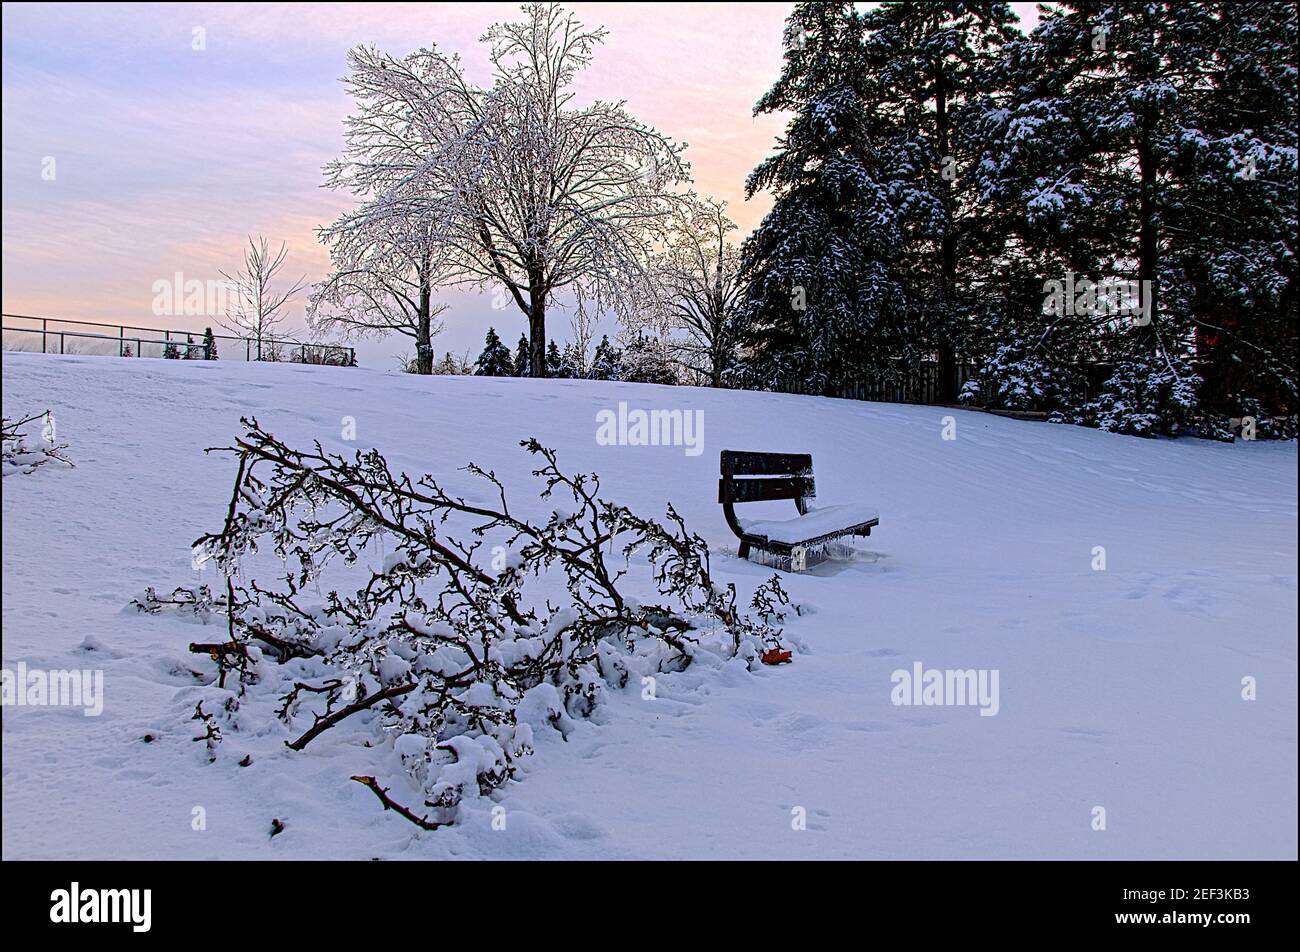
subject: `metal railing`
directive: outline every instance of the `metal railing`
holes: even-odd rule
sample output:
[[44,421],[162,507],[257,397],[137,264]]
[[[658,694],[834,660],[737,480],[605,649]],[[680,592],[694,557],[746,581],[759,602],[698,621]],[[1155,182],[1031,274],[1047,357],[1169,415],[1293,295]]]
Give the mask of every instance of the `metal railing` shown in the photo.
[[221,359],[254,362],[287,362],[341,366],[355,366],[355,348],[338,345],[297,341],[291,338],[245,337],[213,333],[211,337],[213,353],[209,353],[206,333],[202,332],[51,318],[5,313],[0,318],[3,334],[3,349],[7,351],[180,359]]

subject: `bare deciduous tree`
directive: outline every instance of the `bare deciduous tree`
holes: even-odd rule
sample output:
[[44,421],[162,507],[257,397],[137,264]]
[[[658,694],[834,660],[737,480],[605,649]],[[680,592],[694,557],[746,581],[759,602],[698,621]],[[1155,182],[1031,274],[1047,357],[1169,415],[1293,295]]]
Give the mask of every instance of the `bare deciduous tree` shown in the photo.
[[440,249],[427,222],[376,213],[372,204],[368,204],[319,231],[322,242],[329,247],[333,268],[329,276],[315,287],[308,301],[308,321],[313,330],[336,332],[347,338],[399,333],[414,340],[416,352],[414,366],[416,374],[432,374],[434,359],[432,340],[446,327],[438,317],[448,306],[431,302]]
[[708,199],[694,199],[681,205],[674,216],[672,229],[664,251],[656,256],[652,284],[674,327],[685,333],[672,348],[676,362],[714,387],[721,387],[723,375],[734,359],[735,346],[733,321],[740,291],[737,276],[740,258],[738,249],[726,236],[737,227],[725,214],[726,203]]
[[441,282],[504,287],[529,323],[531,374],[545,376],[546,312],[557,290],[581,291],[600,306],[619,307],[642,272],[678,198],[669,187],[688,179],[681,146],[633,118],[621,104],[600,101],[575,109],[571,84],[606,32],[590,30],[555,4],[530,4],[523,22],[494,24],[485,34],[495,75],[492,87],[483,90],[468,83],[457,58],[426,48],[399,59],[362,46],[350,52],[349,90],[358,102],[358,115],[349,119],[345,157],[327,167],[328,180],[375,195],[374,209],[407,221],[415,214],[432,214],[447,266]]
[[[283,308],[295,295],[306,287],[305,275],[283,291],[271,288],[287,258],[287,246],[284,242],[278,251],[272,252],[266,238],[260,235],[255,238],[249,235],[249,247],[244,251],[244,268],[232,274],[222,271],[221,275],[230,284],[233,298],[220,324],[244,339],[256,342],[258,360],[263,359],[265,343],[272,338],[272,331],[289,316]],[[272,342],[269,356],[277,356]]]

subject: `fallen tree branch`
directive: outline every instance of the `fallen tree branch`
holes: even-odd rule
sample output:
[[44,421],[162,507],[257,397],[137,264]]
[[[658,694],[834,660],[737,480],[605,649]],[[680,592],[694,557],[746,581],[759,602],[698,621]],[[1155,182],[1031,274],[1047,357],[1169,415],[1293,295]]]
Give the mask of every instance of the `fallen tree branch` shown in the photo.
[[424,817],[417,816],[409,809],[389,797],[387,788],[381,788],[373,776],[352,776],[350,779],[359,783],[371,790],[384,806],[384,810],[392,810],[421,828],[426,830],[433,831],[450,824],[431,821]]
[[301,751],[312,740],[331,727],[352,715],[370,708],[382,700],[391,699],[411,692],[418,686],[418,682],[410,682],[405,684],[390,686],[374,693],[334,713],[318,718],[311,728],[295,741],[286,743],[292,750]]
[[[151,589],[135,603],[144,611],[226,612],[228,636],[224,642],[195,642],[190,650],[212,655],[220,670],[219,686],[235,671],[240,695],[257,682],[280,685],[274,717],[291,729],[310,720],[310,727],[284,745],[296,752],[353,715],[369,709],[367,747],[379,746],[424,788],[426,808],[449,811],[436,824],[391,801],[373,781],[358,777],[390,808],[428,830],[450,824],[462,799],[486,796],[515,776],[514,762],[535,750],[533,729],[591,715],[609,689],[624,690],[634,677],[684,670],[699,656],[737,658],[756,671],[763,652],[780,646],[781,606],[789,603],[775,578],[758,587],[755,619],[738,610],[735,585],[718,583],[711,575],[709,546],[670,505],[662,522],[601,497],[599,476],[561,471],[554,452],[531,439],[520,444],[536,461],[542,511],[530,520],[508,505],[503,481],[491,470],[469,464],[462,470],[490,484],[497,501],[485,503],[448,492],[431,474],[415,478],[393,470],[377,449],[342,455],[290,447],[247,419],[248,433],[228,448],[241,461],[220,532],[202,536],[195,545],[223,574],[227,593],[217,600],[202,586],[160,600]],[[269,547],[289,570],[267,586],[244,576],[246,558]],[[321,590],[326,568],[340,561],[350,569],[350,591]]]

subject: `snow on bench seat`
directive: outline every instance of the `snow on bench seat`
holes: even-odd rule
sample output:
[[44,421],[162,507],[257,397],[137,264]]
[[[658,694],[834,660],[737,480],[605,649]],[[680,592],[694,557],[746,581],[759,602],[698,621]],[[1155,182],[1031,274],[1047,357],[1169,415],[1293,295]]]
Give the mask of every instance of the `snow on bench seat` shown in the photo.
[[879,521],[879,511],[861,504],[843,504],[811,509],[805,514],[788,519],[750,521],[741,518],[737,521],[746,534],[765,538],[770,541],[793,545],[840,534],[847,529]]

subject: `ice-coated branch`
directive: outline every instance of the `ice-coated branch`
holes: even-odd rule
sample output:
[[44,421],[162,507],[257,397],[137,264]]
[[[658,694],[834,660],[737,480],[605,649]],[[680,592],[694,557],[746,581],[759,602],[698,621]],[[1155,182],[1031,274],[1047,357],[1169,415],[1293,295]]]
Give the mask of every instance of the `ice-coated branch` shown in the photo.
[[[564,472],[554,451],[531,439],[520,444],[533,459],[545,516],[530,519],[511,506],[503,479],[472,462],[462,470],[489,486],[488,501],[471,501],[446,489],[434,476],[394,473],[378,450],[358,451],[349,458],[321,448],[293,448],[248,419],[245,433],[224,451],[236,454],[239,466],[222,528],[194,543],[226,577],[227,597],[214,600],[206,588],[180,589],[166,600],[150,590],[135,603],[150,614],[169,606],[198,615],[218,606],[228,612],[228,639],[190,647],[215,659],[222,687],[229,672],[238,673],[240,694],[257,683],[283,684],[272,719],[287,728],[311,718],[284,743],[299,752],[325,731],[364,721],[380,732],[429,804],[452,818],[463,798],[483,796],[513,777],[515,759],[532,751],[532,724],[553,725],[590,714],[608,686],[622,688],[636,675],[683,669],[699,657],[738,658],[751,668],[780,643],[774,607],[786,601],[777,581],[767,582],[755,596],[759,621],[738,612],[734,585],[718,585],[711,577],[708,546],[670,505],[662,523],[603,498],[598,476]],[[294,568],[269,585],[241,579],[246,559],[264,546]],[[317,595],[322,578],[350,566],[354,590]],[[391,810],[422,824],[376,785],[371,788]],[[633,577],[654,596],[644,602],[627,594]],[[362,568],[376,547],[387,553],[379,567]],[[526,703],[530,719],[517,716]]]

